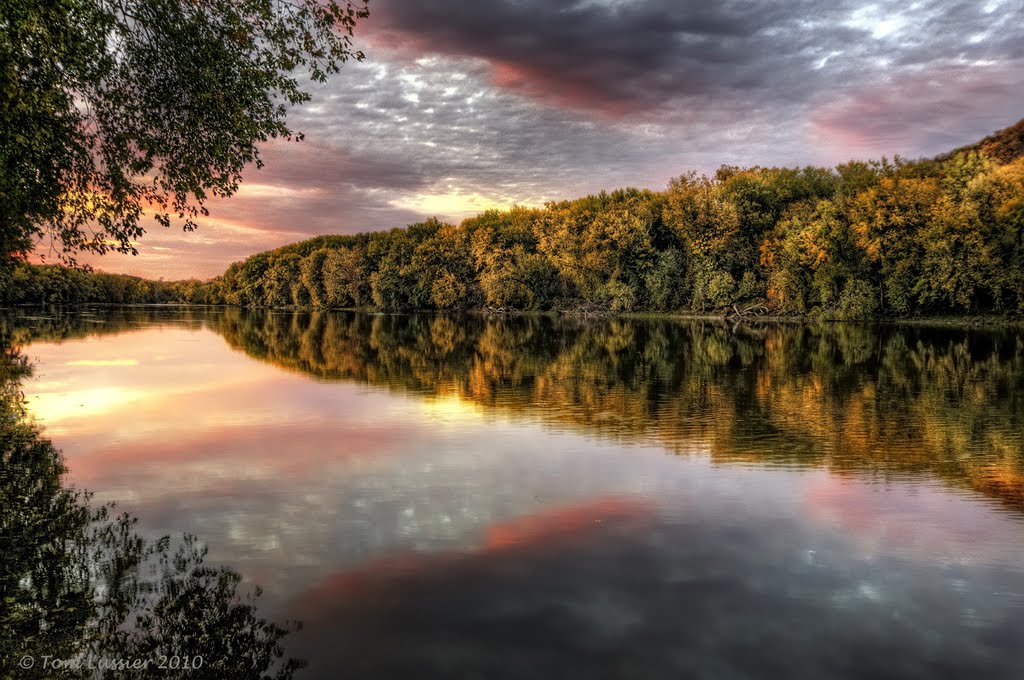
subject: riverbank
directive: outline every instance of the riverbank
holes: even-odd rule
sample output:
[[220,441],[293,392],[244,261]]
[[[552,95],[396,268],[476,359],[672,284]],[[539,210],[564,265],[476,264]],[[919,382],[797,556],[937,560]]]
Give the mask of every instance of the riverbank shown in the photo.
[[431,310],[415,310],[400,312],[388,312],[375,309],[350,307],[328,308],[286,306],[281,307],[217,305],[174,302],[129,304],[107,303],[91,303],[48,305],[12,305],[0,306],[0,312],[46,311],[51,312],[78,311],[100,308],[153,309],[241,309],[279,313],[358,313],[379,316],[400,316],[423,315],[457,317],[466,316],[500,318],[504,317],[569,318],[584,320],[662,320],[712,322],[735,324],[780,324],[811,325],[824,324],[891,325],[965,329],[974,328],[1024,328],[1024,317],[989,315],[949,316],[885,317],[850,320],[824,318],[806,315],[788,315],[768,314],[746,317],[739,317],[717,313],[651,312],[589,312],[584,314],[561,310],[507,310],[499,313],[485,309],[472,309],[459,312]]

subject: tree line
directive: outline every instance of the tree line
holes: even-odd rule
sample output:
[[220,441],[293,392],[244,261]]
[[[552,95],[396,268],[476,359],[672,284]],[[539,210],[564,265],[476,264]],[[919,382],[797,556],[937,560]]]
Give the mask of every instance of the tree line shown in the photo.
[[[434,219],[388,231],[319,237],[248,257],[209,282],[124,282],[51,269],[21,266],[4,297],[5,303],[162,301],[277,308],[356,308],[392,312],[438,310],[568,311],[717,313],[760,305],[775,314],[837,319],[977,313],[1016,315],[1024,312],[1024,158],[1001,164],[976,149],[941,160],[851,162],[832,168],[721,167],[712,175],[686,174],[672,180],[665,191],[623,189],[533,208],[488,211],[454,226]],[[65,287],[52,282],[66,276]]]
[[179,284],[148,280],[140,277],[113,274],[57,265],[30,265],[22,263],[11,272],[8,284],[0,289],[0,303],[10,305],[33,304],[150,304],[174,302],[182,297],[178,291]]

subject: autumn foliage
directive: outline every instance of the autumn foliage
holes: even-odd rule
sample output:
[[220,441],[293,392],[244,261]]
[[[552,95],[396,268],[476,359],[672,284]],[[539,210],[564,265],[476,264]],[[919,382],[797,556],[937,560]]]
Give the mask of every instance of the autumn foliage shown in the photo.
[[[1002,164],[973,149],[943,160],[851,162],[832,168],[721,168],[712,176],[688,174],[673,179],[665,191],[626,189],[530,208],[488,211],[454,226],[432,219],[401,229],[341,236],[324,236],[252,256],[210,282],[180,282],[151,291],[145,299],[240,306],[313,309],[352,308],[397,311],[489,309],[507,311],[679,312],[712,315],[759,306],[774,314],[852,320],[891,316],[982,314],[1020,315],[1024,310],[1024,157]],[[50,292],[47,300],[31,292],[40,273],[22,269],[20,285],[8,288],[7,302],[38,302],[75,296]]]

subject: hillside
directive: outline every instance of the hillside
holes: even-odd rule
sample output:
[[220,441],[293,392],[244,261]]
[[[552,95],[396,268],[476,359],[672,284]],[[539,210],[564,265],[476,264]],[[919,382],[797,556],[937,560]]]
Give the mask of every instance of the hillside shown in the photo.
[[998,131],[973,144],[953,150],[939,156],[938,160],[943,161],[961,152],[979,151],[991,158],[1001,163],[1009,163],[1024,156],[1024,118],[1013,125]]

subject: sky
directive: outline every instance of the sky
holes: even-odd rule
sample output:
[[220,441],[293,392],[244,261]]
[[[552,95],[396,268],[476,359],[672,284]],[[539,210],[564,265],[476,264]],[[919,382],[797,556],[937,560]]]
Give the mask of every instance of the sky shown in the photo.
[[929,156],[972,142],[1024,116],[1024,0],[881,0],[873,3],[860,0],[530,0],[370,0],[371,16],[356,27],[356,46],[367,54],[364,62],[350,62],[328,83],[311,88],[314,100],[290,113],[289,124],[306,135],[304,142],[272,142],[262,149],[266,168],[248,170],[238,194],[211,204],[211,216],[192,234],[154,226],[139,243],[139,257],[108,255],[92,261],[98,269],[157,278],[210,278],[248,255],[318,235],[389,229],[434,216],[454,223],[489,208],[536,205],[626,186],[663,190],[670,179],[690,170],[713,172],[719,165],[832,165],[852,159]]

